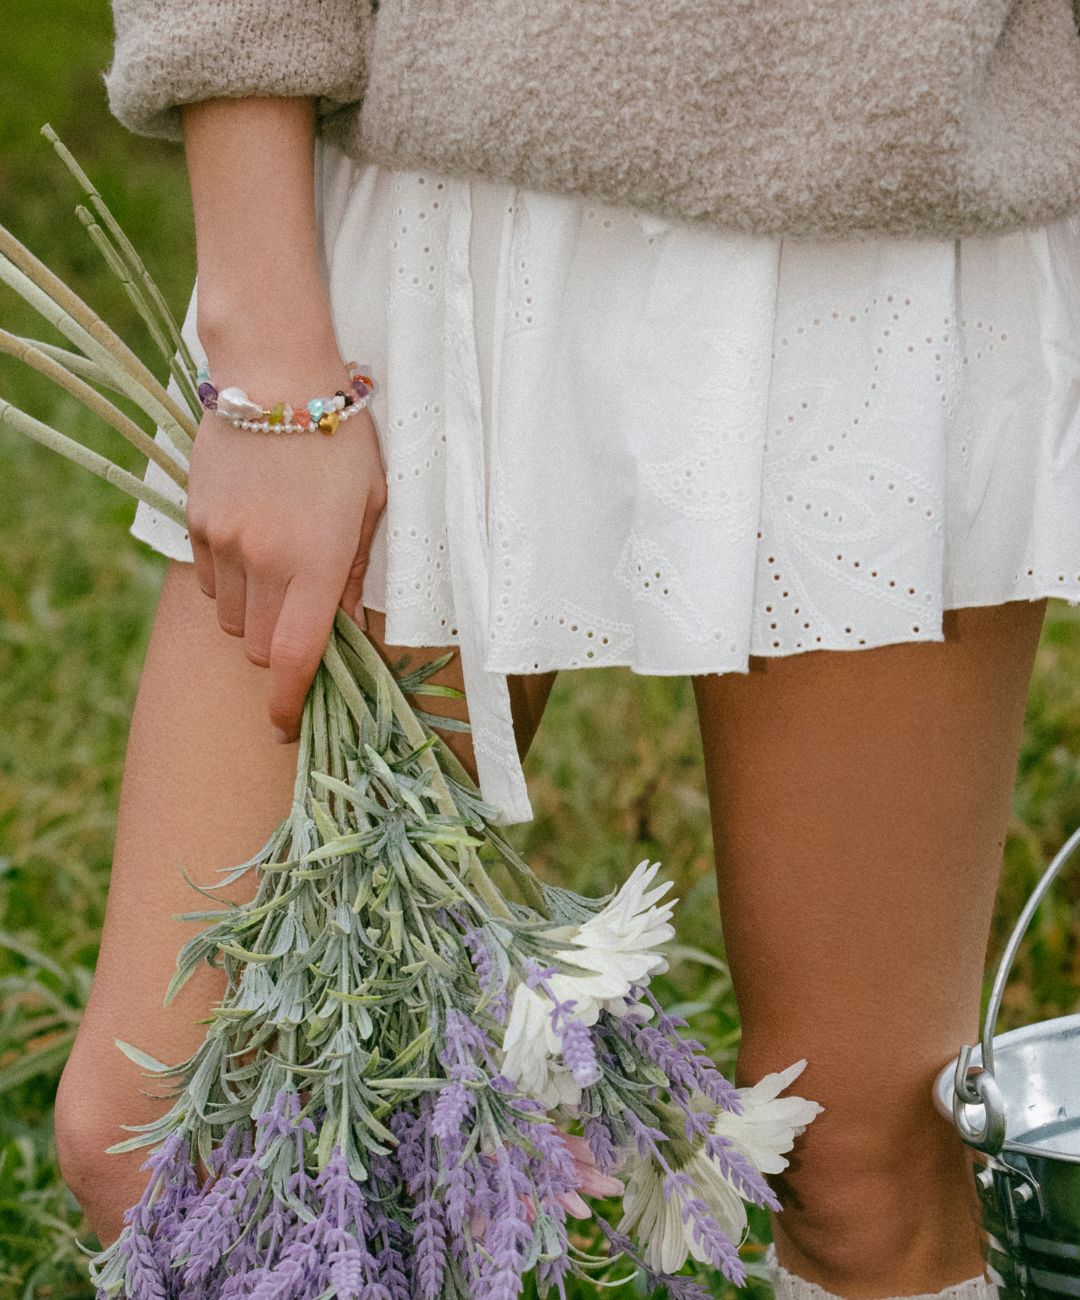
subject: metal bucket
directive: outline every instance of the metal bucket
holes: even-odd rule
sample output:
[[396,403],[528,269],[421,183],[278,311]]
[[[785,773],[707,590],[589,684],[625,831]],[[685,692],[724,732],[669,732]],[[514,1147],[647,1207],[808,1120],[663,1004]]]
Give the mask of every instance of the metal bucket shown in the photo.
[[985,1016],[980,1047],[966,1047],[936,1078],[933,1091],[936,1107],[955,1124],[964,1142],[975,1151],[975,1180],[981,1212],[983,1247],[990,1275],[1003,1298],[1080,1297],[1080,1015],[1061,1017],[994,1036],[1003,993],[1016,952],[1043,897],[1080,843],[1078,828],[1051,862],[1023,910],[999,964]]

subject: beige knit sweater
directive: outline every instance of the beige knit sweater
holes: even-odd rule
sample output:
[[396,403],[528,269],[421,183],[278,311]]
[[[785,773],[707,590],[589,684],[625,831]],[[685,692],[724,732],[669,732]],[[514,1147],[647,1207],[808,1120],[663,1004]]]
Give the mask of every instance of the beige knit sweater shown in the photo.
[[104,75],[112,115],[136,134],[183,140],[178,104],[218,96],[314,95],[319,132],[358,159],[399,167],[483,175],[555,192],[577,193],[659,214],[747,232],[819,235],[979,233],[1048,220],[1080,207],[1080,0],[1036,0],[380,0],[112,0],[116,37],[113,63]]

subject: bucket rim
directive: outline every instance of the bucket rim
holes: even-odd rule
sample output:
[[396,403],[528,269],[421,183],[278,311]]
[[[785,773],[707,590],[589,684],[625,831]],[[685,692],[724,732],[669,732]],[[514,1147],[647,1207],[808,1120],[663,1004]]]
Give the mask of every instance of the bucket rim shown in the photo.
[[[1080,1032],[1080,1012],[1025,1025],[994,1036],[993,1043],[996,1052],[999,1047],[1003,1049],[1042,1037],[1050,1026],[1069,1027]],[[955,1127],[952,1108],[956,1067],[959,1057],[959,1053],[937,1073],[932,1090],[934,1102],[939,1112]],[[1066,1163],[1080,1164],[1080,1153],[1061,1153],[1027,1144],[1006,1135],[1000,1151],[1045,1159],[1049,1158]],[[975,1046],[971,1058],[972,1064],[982,1065],[982,1046]]]

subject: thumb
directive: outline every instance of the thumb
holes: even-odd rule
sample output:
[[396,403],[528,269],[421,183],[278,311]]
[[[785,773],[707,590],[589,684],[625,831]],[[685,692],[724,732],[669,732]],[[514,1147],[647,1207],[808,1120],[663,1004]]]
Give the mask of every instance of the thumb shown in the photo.
[[343,591],[341,607],[357,624],[363,631],[367,632],[367,624],[362,601],[364,578],[375,533],[385,505],[385,496],[381,500],[369,498],[369,505],[366,509],[356,550]]
[[363,605],[363,592],[364,578],[368,565],[368,547],[361,541],[350,567],[339,605],[357,624],[363,631],[367,630],[366,616]]

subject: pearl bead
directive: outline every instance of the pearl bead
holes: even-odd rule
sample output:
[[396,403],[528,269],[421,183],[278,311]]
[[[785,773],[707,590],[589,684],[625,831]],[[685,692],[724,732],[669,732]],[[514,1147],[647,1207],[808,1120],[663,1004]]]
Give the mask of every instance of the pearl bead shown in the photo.
[[217,403],[217,408],[220,413],[233,418],[256,418],[262,414],[262,408],[253,403],[242,390],[237,387],[229,387],[218,392]]

